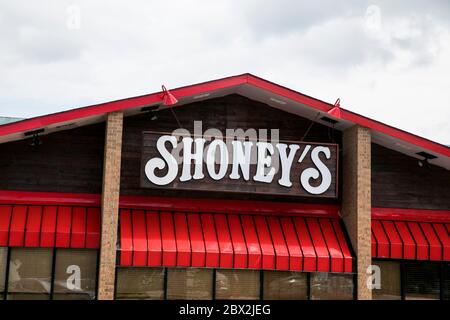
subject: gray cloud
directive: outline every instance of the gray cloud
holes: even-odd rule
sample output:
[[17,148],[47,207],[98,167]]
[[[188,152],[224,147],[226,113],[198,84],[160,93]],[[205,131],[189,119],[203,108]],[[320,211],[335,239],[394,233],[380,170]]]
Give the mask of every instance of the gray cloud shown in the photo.
[[[442,119],[450,119],[449,103],[450,41],[450,2],[413,0],[333,1],[264,0],[238,1],[177,1],[135,0],[132,4],[119,0],[102,1],[74,0],[47,1],[0,0],[0,116],[32,116],[159,90],[161,83],[173,87],[245,72],[250,72],[333,103],[340,96],[344,106],[387,122],[398,121],[395,125],[444,142],[450,142],[449,130],[424,130],[441,125]],[[69,5],[76,5],[81,11],[81,26],[75,30],[67,28]],[[433,111],[425,120],[422,113],[424,107]],[[410,116],[404,118],[406,107]]]

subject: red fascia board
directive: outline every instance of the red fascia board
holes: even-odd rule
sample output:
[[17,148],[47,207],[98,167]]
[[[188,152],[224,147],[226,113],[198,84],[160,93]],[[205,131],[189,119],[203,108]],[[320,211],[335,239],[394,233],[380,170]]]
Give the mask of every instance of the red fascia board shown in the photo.
[[[410,143],[428,150],[450,157],[450,148],[441,144],[388,125],[361,115],[343,108],[340,108],[340,118],[385,134]],[[248,83],[262,89],[290,99],[316,109],[323,112],[328,112],[335,106],[318,99],[310,97],[306,95],[249,74],[248,77]]]
[[[0,136],[1,136],[38,129],[53,124],[59,123],[97,116],[110,112],[132,108],[156,103],[162,100],[163,92],[159,92],[151,94],[113,101],[43,116],[24,120],[0,126]],[[238,75],[178,88],[171,89],[171,93],[176,97],[181,98],[230,87],[248,84],[284,97],[303,104],[322,112],[327,112],[335,106],[325,102],[279,85],[247,73],[247,74]],[[340,108],[341,118],[386,134],[440,154],[450,157],[450,148],[443,145],[407,132],[382,123],[360,115],[351,111]]]
[[450,148],[438,143],[416,135],[394,127],[385,124],[350,111],[345,109],[341,108],[341,118],[371,129],[398,139],[408,142],[412,144],[448,157],[450,157]]
[[[292,216],[308,216],[338,218],[340,213],[339,205],[327,204],[308,204],[281,202],[249,201],[241,200],[223,200],[199,198],[180,198],[136,196],[120,196],[120,208],[125,209],[157,210],[176,211],[203,213],[223,213],[223,212],[239,214],[243,213]],[[54,205],[93,207],[100,207],[101,203],[101,194],[70,193],[48,192],[20,191],[0,190],[0,204]]]
[[213,213],[244,214],[248,213],[255,214],[294,216],[310,216],[319,217],[338,218],[340,210],[338,205],[312,204],[308,204],[281,202],[250,201],[240,200],[225,200],[198,198],[180,198],[158,197],[134,196],[120,196],[120,208],[155,210],[178,211],[201,213]]
[[97,194],[68,193],[50,192],[19,191],[4,190],[0,190],[0,204],[16,204],[39,205],[53,205],[76,206],[100,206],[101,202],[101,195]]
[[[163,97],[163,91],[154,93],[118,100],[108,102],[65,111],[37,117],[3,125],[0,126],[0,136],[1,136],[38,129],[49,125],[97,116],[111,112],[128,109],[160,102]],[[172,89],[171,92],[175,97],[180,98],[244,84],[247,82],[247,75],[245,74],[225,78]]]
[[301,93],[274,83],[264,79],[248,74],[248,78],[247,80],[248,84],[252,85],[259,88],[270,92],[308,106],[323,112],[327,112],[335,106],[315,98],[313,98]]
[[391,208],[372,208],[372,219],[377,220],[409,221],[418,222],[434,222],[445,223],[450,222],[450,210],[439,210],[417,209]]

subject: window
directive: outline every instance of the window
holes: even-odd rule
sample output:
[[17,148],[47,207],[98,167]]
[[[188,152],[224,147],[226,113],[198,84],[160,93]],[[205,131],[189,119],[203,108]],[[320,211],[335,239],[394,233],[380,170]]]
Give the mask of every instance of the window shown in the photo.
[[164,268],[135,268],[118,268],[117,272],[116,299],[164,299],[164,274],[165,276]]
[[97,250],[75,249],[57,249],[56,254],[55,267],[53,299],[58,300],[86,300],[95,299],[97,271]]
[[42,248],[12,248],[10,259],[8,281],[8,299],[16,300],[17,299],[28,299],[32,300],[37,299],[50,299],[49,294],[51,290],[52,261],[53,253],[52,249]]
[[216,299],[241,299],[243,300],[260,299],[260,272],[255,270],[229,270],[225,269],[216,271]]
[[6,273],[7,261],[7,256],[8,248],[4,247],[0,247],[0,300],[3,299],[5,290]]
[[374,264],[380,267],[381,288],[372,290],[373,298],[375,300],[397,300],[401,299],[401,270],[400,263],[395,261],[375,261]]
[[441,267],[438,263],[418,262],[405,262],[405,298],[413,300],[416,299],[440,299],[440,275]]
[[209,269],[183,268],[170,268],[167,272],[167,299],[177,299],[190,300],[194,299],[211,300],[213,297],[213,270]]
[[320,273],[312,273],[311,276],[310,286],[311,294],[311,299],[318,300],[353,300],[353,275],[351,274]]
[[308,278],[306,273],[278,271],[264,271],[263,280],[263,299],[268,300],[304,300],[308,299]]
[[444,264],[444,276],[442,288],[443,288],[443,299],[446,300],[450,300],[450,263],[446,263],[448,264]]

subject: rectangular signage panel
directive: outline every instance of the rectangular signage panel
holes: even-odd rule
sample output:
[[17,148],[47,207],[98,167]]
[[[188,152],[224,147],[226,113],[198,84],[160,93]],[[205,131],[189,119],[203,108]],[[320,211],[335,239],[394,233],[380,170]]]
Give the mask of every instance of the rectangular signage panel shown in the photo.
[[141,188],[152,188],[190,190],[260,194],[336,198],[338,194],[337,180],[338,168],[338,144],[281,141],[239,140],[235,138],[223,138],[207,136],[184,136],[171,133],[143,132],[143,139],[141,169]]

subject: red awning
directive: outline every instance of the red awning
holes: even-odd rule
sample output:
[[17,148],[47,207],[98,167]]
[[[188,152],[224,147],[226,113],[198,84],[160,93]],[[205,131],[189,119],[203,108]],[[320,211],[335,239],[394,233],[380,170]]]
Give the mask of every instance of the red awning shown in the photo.
[[84,207],[32,205],[0,205],[0,246],[23,247],[48,247],[71,248],[99,248],[100,240],[100,208]]
[[431,222],[403,220],[396,219],[395,221],[374,219],[372,222],[372,256],[379,258],[404,259],[441,261],[450,261],[450,237],[448,224],[439,222]]
[[138,210],[122,209],[120,213],[120,266],[145,266],[231,268],[332,272],[352,272],[352,256],[339,220],[334,218],[286,217],[258,215],[241,215],[235,214],[176,212],[163,211],[159,212]]

